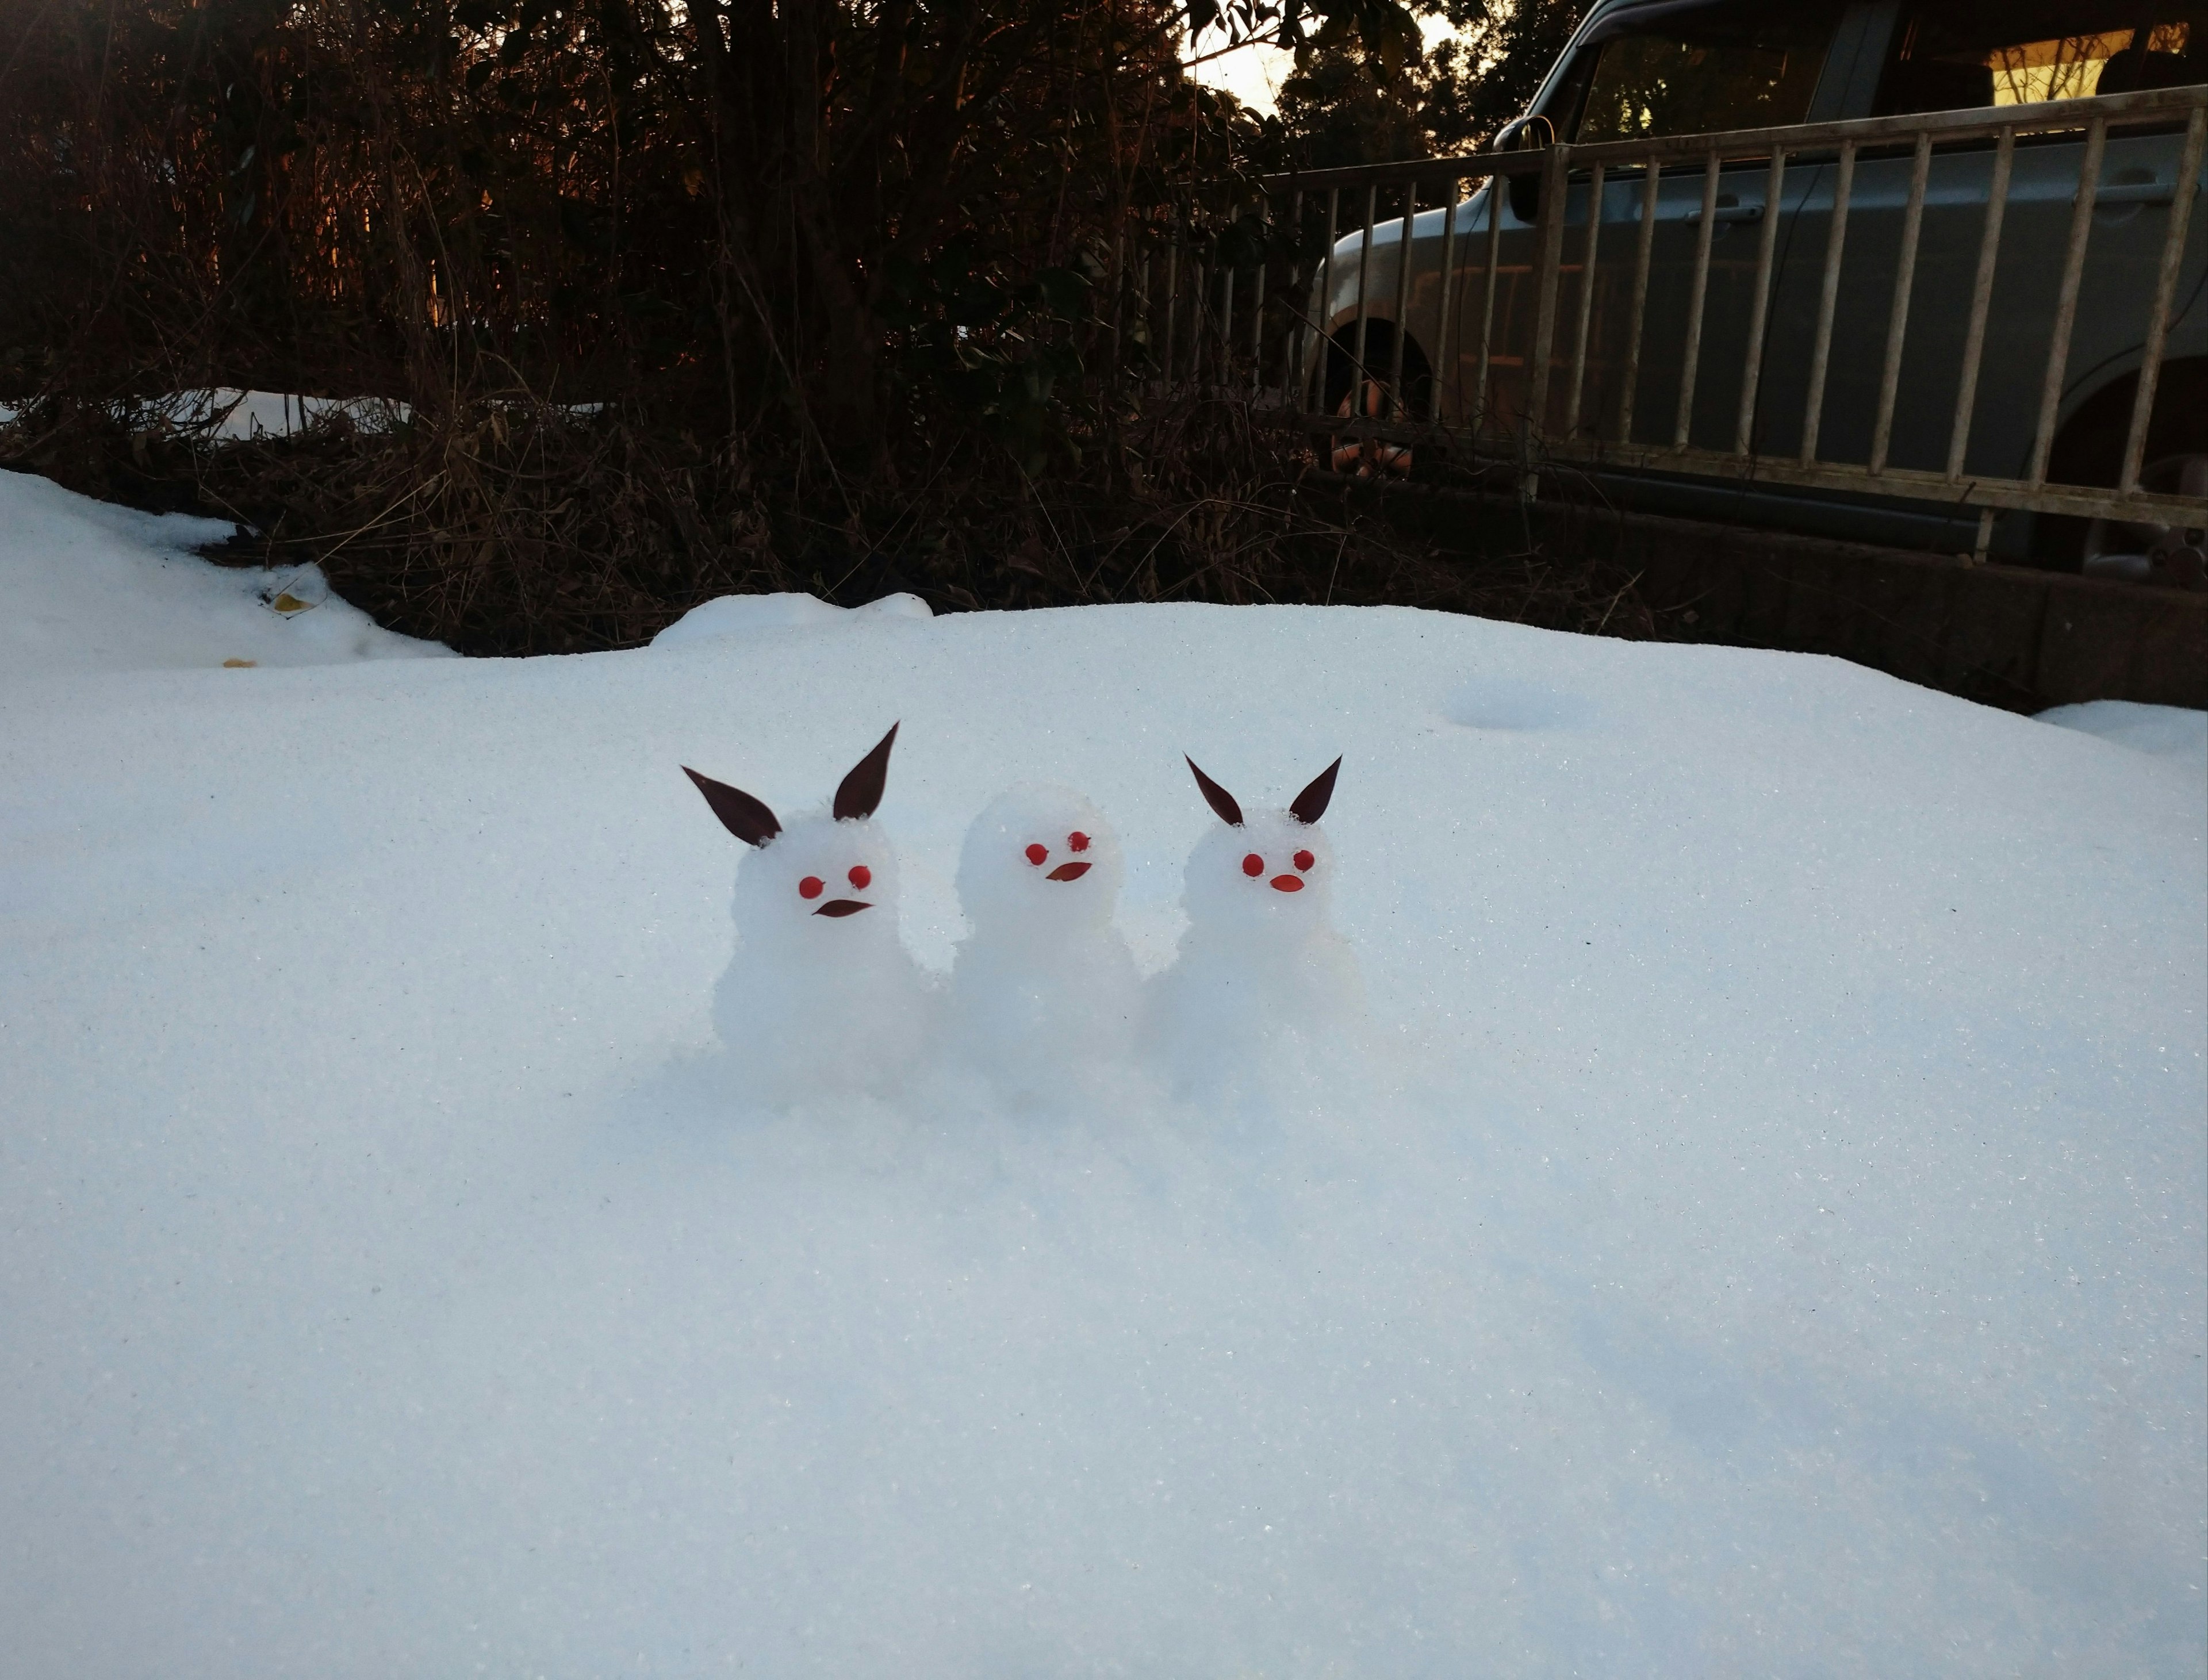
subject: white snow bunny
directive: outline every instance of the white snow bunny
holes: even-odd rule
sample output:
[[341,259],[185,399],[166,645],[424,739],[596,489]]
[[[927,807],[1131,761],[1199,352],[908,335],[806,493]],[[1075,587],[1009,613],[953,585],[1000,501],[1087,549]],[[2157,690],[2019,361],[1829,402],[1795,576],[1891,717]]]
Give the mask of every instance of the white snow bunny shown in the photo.
[[963,1055],[1011,1094],[1032,1099],[1059,1095],[1101,1064],[1124,1061],[1131,1049],[1138,1011],[1138,982],[1131,955],[1112,920],[1123,868],[1118,839],[1095,804],[1063,789],[1020,787],[999,796],[970,826],[963,845],[957,878],[961,905],[974,931],[958,947],[952,975],[953,1040]]
[[738,862],[732,904],[739,945],[715,992],[714,1017],[719,1035],[742,1071],[747,1094],[783,1107],[811,1095],[891,1091],[917,1060],[927,1039],[929,997],[920,971],[899,939],[896,854],[887,837],[871,819],[884,791],[895,725],[843,780],[829,810],[808,813],[784,826],[765,804],[750,795],[684,767],[724,826],[753,849]]
[[1222,823],[1199,839],[1185,867],[1184,908],[1189,921],[1172,965],[1154,982],[1147,1036],[1179,1083],[1211,1083],[1222,1075],[1263,1069],[1269,1058],[1289,1048],[1320,1049],[1355,1037],[1363,1018],[1362,989],[1354,955],[1329,918],[1334,854],[1319,823],[1331,798],[1341,761],[1338,758],[1282,811],[1245,815],[1233,796],[1188,760],[1202,794]]

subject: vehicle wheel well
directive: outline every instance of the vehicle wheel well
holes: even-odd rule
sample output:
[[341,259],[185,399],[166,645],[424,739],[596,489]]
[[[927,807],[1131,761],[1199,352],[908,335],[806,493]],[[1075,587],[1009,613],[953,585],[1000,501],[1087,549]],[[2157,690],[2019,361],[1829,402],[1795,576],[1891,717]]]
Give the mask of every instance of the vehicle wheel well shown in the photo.
[[[1355,364],[1356,325],[1353,322],[1336,330],[1330,337],[1326,366],[1323,412],[1335,414],[1350,394]],[[1431,363],[1414,334],[1405,333],[1401,345],[1406,412],[1413,418],[1428,419],[1433,417],[1434,382]],[[1396,324],[1389,320],[1368,319],[1365,327],[1365,364],[1383,384],[1393,366]]]
[[[2139,375],[2136,369],[2115,379],[2085,399],[2062,425],[2050,450],[2048,475],[2049,483],[2114,487],[2119,476]],[[2208,453],[2208,357],[2181,357],[2163,362],[2158,376],[2144,458],[2147,462],[2177,453]],[[2077,569],[2091,520],[2067,515],[2041,514],[2034,520],[2031,557],[2041,564]]]

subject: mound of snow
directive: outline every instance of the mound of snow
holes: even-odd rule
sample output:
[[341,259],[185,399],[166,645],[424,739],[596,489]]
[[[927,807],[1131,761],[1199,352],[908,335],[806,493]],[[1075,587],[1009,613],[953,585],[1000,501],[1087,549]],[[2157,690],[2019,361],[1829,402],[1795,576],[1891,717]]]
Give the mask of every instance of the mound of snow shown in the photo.
[[226,521],[139,513],[77,495],[39,477],[0,471],[0,659],[15,675],[221,667],[323,665],[361,661],[450,657],[449,649],[382,629],[363,613],[332,594],[316,567],[269,570],[222,567],[193,555],[193,548],[227,540],[237,528]]
[[[11,1672],[1218,1674],[2199,1673],[2208,1276],[2208,810],[2166,761],[1815,657],[1593,640],[1419,611],[1148,606],[913,619],[858,612],[651,653],[259,671],[0,664],[0,1617]],[[1116,920],[1144,971],[1171,960],[1191,855],[1224,831],[1180,761],[1187,751],[1252,812],[1276,811],[1342,753],[1326,824],[1332,921],[1356,957],[1373,1045],[1209,1101],[1099,1078],[1040,1108],[949,1074],[839,1095],[835,1069],[775,1107],[744,1080],[757,1017],[713,1018],[740,856],[678,765],[739,786],[795,819],[902,718],[879,824],[911,958],[941,976],[966,933],[955,878],[975,816],[1015,783],[1077,787],[1112,826],[1125,874]],[[61,645],[175,615],[177,527],[74,511],[80,568],[115,584],[57,596],[30,519],[0,521],[0,622],[37,606]],[[864,1004],[818,1029],[825,1062],[873,1030]]]
[[2038,721],[2085,733],[2169,762],[2174,768],[2192,771],[2203,783],[2208,783],[2208,711],[2106,700],[2055,707],[2038,715]]
[[660,632],[650,645],[663,649],[687,645],[704,639],[791,629],[810,629],[883,618],[927,620],[933,613],[923,599],[909,593],[893,594],[852,609],[844,609],[802,592],[723,596],[699,604]]

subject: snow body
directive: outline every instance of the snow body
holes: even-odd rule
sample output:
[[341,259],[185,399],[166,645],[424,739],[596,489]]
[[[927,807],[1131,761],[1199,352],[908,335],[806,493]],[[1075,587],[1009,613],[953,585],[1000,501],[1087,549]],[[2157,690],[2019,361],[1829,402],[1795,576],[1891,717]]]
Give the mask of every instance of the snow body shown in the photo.
[[1080,1091],[1105,1066],[1125,1062],[1131,1053],[1139,1007],[1139,987],[1133,959],[1113,919],[1125,868],[1119,843],[1101,811],[1082,795],[1060,788],[1019,787],[994,799],[968,830],[956,879],[961,904],[973,931],[958,946],[952,971],[951,1041],[958,1056],[1017,1096],[1047,1099]]
[[764,846],[746,854],[738,865],[730,912],[738,929],[738,945],[714,992],[713,1016],[717,1033],[734,1059],[742,1092],[777,1106],[855,1093],[890,1095],[919,1058],[927,1034],[928,997],[922,975],[899,939],[896,849],[873,819],[837,819],[825,809],[799,818]]
[[1362,984],[1354,952],[1331,921],[1335,856],[1323,829],[1283,811],[1249,813],[1240,825],[1212,825],[1192,849],[1185,873],[1184,908],[1188,923],[1172,964],[1153,984],[1147,1037],[1170,1076],[1182,1086],[1205,1086],[1310,1056],[1355,1047],[1365,1018]]
[[[0,472],[0,632],[44,601],[60,663],[0,659],[0,1672],[9,1676],[757,1673],[942,1680],[975,1674],[2199,1676],[2208,1209],[2208,741],[2161,757],[1818,657],[1573,635],[1420,610],[1156,605],[839,620],[646,651],[225,671],[227,606],[159,594],[161,555],[117,523],[102,568],[33,519],[39,480]],[[895,715],[912,729],[878,821],[897,843],[900,931],[923,966],[952,965],[961,837],[1017,765],[1059,765],[1109,812],[1128,849],[1118,918],[1146,971],[1171,960],[1189,852],[1212,825],[1168,748],[1202,724],[1208,763],[1235,773],[1322,739],[1357,771],[1323,822],[1342,861],[1331,912],[1431,1102],[1381,1088],[1325,1124],[1287,1103],[1269,1155],[1165,1105],[1097,1107],[1091,1125],[1002,1125],[960,1088],[732,1125],[715,1055],[674,1095],[662,1071],[707,1047],[737,852],[671,766],[681,755],[803,805]],[[111,638],[121,617],[176,640]]]

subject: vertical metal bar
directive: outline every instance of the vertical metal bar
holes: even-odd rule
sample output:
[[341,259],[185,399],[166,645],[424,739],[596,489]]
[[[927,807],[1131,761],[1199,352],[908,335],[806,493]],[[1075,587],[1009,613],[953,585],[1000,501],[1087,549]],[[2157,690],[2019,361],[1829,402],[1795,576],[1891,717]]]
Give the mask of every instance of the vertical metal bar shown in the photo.
[[1684,448],[1689,441],[1698,370],[1719,180],[1720,157],[1714,148],[1707,155],[1695,268],[1690,290],[1673,447]]
[[1299,381],[1304,328],[1298,314],[1302,266],[1297,257],[1303,223],[1305,192],[1299,188],[1293,193],[1291,210],[1287,224],[1291,232],[1284,297],[1287,306],[1282,338],[1283,357],[1281,386],[1282,408],[1293,412],[1299,407],[1294,396]]
[[1890,309],[1883,368],[1868,469],[1874,477],[1882,471],[1887,463],[1914,283],[1931,152],[1931,135],[1928,130],[1918,134],[1908,197],[1905,205]]
[[1404,348],[1411,297],[1411,264],[1416,209],[1415,181],[1406,181],[1403,189],[1403,209],[1397,250],[1398,279],[1387,410],[1395,417],[1408,416],[1403,386]]
[[1110,365],[1107,376],[1108,383],[1116,387],[1120,378],[1126,279],[1125,256],[1126,239],[1124,222],[1114,238],[1111,271],[1113,298],[1110,337]]
[[1337,239],[1339,188],[1329,189],[1324,237],[1319,273],[1311,311],[1317,345],[1311,369],[1299,370],[1300,411],[1308,413],[1317,405],[1311,394],[1313,381],[1323,393],[1324,371],[1330,357],[1330,294],[1334,274],[1334,248]]
[[1269,261],[1269,255],[1262,247],[1254,279],[1250,330],[1250,351],[1251,369],[1251,390],[1253,395],[1262,391],[1263,327]]
[[1434,356],[1436,384],[1434,392],[1435,419],[1441,420],[1446,412],[1445,393],[1451,383],[1457,386],[1461,395],[1461,370],[1449,351],[1455,290],[1453,283],[1455,226],[1461,180],[1451,179],[1446,183],[1448,199],[1443,226],[1439,265],[1440,291]]
[[1209,315],[1209,302],[1213,265],[1191,253],[1191,317],[1189,329],[1189,383],[1193,392],[1202,392],[1207,371],[1204,349],[1206,321]]
[[1362,418],[1365,403],[1369,281],[1373,231],[1376,218],[1377,185],[1368,186],[1360,250],[1350,393],[1350,417]]
[[2196,106],[2190,119],[2181,157],[2155,293],[2151,305],[2142,363],[2119,482],[2120,494],[2129,495],[2138,490],[2171,305],[2173,302],[2204,153],[2208,147],[2208,107]]
[[2044,484],[2063,383],[2080,283],[2106,141],[2107,119],[2098,116],[2091,120],[2068,239],[2043,388],[2028,483],[2035,489]]
[[1754,444],[1754,422],[1761,369],[1766,351],[1765,335],[1777,236],[1781,214],[1787,153],[1783,147],[1774,147],[1769,166],[1747,338],[1745,361],[1733,453],[1745,457],[1750,453]]
[[1820,303],[1804,413],[1800,461],[1806,465],[1815,461],[1838,298],[1857,151],[1856,141],[1844,141],[1840,148],[1821,283]]
[[1648,160],[1642,185],[1635,271],[1629,315],[1627,357],[1624,368],[1617,441],[1623,445],[1631,442],[1655,235],[1660,184],[1660,160],[1653,154]]
[[1169,394],[1173,381],[1177,321],[1180,248],[1178,229],[1167,249],[1167,283],[1165,292],[1165,321],[1161,364],[1162,382]]
[[1485,428],[1489,411],[1492,330],[1495,310],[1499,256],[1501,204],[1507,189],[1506,178],[1497,174],[1488,177],[1489,213],[1485,264],[1484,298],[1477,363],[1477,408],[1474,424]]
[[1543,171],[1536,320],[1524,419],[1536,431],[1545,430],[1554,347],[1557,300],[1569,203],[1568,147],[1557,143],[1550,147]]
[[1219,334],[1219,382],[1222,390],[1232,387],[1232,362],[1235,267],[1231,261],[1222,260],[1219,265],[1222,294]]
[[1563,435],[1568,442],[1577,435],[1588,356],[1599,237],[1603,219],[1605,167],[1599,162],[1593,168],[1588,191],[1588,225],[1583,259],[1574,355]]
[[1152,339],[1151,276],[1152,254],[1146,250],[1138,265],[1136,306],[1137,317],[1143,330],[1146,356]]
[[2015,129],[2004,127],[2001,132],[1994,163],[1975,276],[1946,473],[1949,482],[1959,481],[1965,466],[1982,363],[1984,338],[2013,165]]

